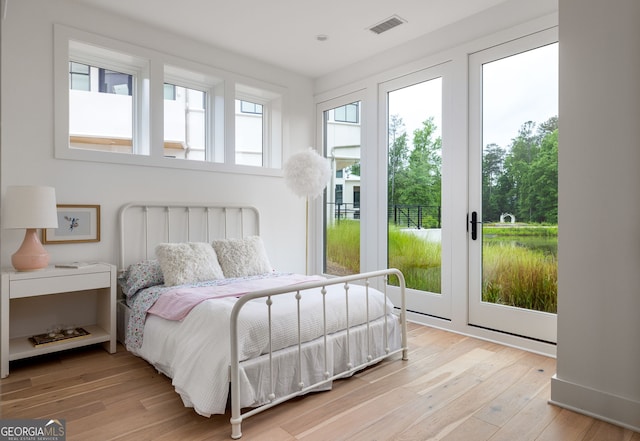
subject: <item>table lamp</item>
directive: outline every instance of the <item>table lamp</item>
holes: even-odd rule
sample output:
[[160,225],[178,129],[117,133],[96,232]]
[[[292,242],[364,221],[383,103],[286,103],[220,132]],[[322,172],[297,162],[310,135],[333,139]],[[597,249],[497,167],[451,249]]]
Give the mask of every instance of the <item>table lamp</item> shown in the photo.
[[3,228],[9,229],[26,228],[25,236],[21,246],[12,257],[12,264],[17,271],[30,271],[45,268],[49,262],[49,256],[38,238],[37,228],[57,228],[58,224],[55,191],[54,187],[40,186],[9,186],[5,196],[3,212],[4,218]]

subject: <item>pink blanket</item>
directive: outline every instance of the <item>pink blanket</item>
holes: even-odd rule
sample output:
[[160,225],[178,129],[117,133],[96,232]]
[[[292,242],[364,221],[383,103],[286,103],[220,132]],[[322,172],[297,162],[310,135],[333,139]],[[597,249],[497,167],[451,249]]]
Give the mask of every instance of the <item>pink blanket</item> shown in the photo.
[[229,297],[239,297],[245,294],[259,290],[294,285],[314,281],[325,280],[320,276],[309,276],[294,274],[280,277],[250,280],[225,285],[198,287],[180,287],[166,292],[161,295],[147,312],[154,315],[170,320],[182,320],[196,306],[205,300]]

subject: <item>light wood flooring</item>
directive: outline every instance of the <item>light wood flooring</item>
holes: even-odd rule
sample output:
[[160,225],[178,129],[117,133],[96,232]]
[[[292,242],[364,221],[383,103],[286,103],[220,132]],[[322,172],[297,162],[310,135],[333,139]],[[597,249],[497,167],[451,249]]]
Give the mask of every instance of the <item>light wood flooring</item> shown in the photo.
[[[640,441],[640,434],[594,419],[549,405],[550,381],[556,366],[554,359],[427,327],[410,324],[410,361],[397,359],[379,364],[348,379],[335,382],[332,391],[313,394],[293,400],[250,418],[243,423],[243,440],[365,441],[382,440],[502,441],[551,440]],[[229,414],[205,418],[185,407],[167,379],[142,360],[127,352],[119,344],[117,354],[110,355],[98,346],[11,363],[10,377],[0,381],[0,417],[4,419],[25,418],[54,418],[66,420],[67,440],[91,441],[122,440],[180,441],[185,440],[228,440],[230,435]]]

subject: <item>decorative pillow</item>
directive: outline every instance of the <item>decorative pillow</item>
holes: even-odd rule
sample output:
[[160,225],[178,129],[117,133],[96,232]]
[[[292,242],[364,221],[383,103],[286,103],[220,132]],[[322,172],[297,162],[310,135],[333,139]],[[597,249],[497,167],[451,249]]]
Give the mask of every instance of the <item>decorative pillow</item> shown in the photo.
[[130,265],[124,273],[119,277],[118,281],[125,296],[129,298],[135,295],[139,290],[157,285],[162,285],[164,282],[163,274],[158,260],[146,260]]
[[267,256],[261,237],[257,236],[250,236],[243,239],[227,239],[215,240],[212,244],[225,277],[229,278],[250,276],[272,272],[272,267]]
[[194,242],[190,243],[164,243],[157,246],[155,252],[161,267],[164,278],[164,285],[171,286],[193,283],[206,280],[220,279],[224,278],[223,272],[219,265],[215,250],[209,243],[203,243]]

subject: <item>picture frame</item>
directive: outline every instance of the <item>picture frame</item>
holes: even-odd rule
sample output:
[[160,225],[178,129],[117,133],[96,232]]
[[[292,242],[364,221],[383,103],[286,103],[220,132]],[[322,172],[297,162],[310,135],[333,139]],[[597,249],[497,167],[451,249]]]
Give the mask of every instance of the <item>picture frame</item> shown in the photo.
[[95,242],[100,242],[100,205],[57,204],[58,228],[48,228],[42,230],[42,244],[48,244],[78,243]]

